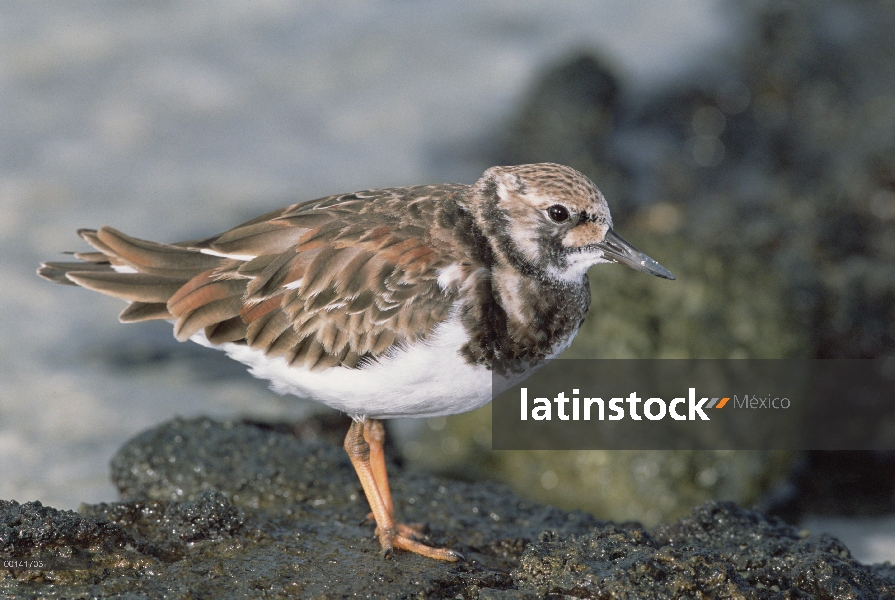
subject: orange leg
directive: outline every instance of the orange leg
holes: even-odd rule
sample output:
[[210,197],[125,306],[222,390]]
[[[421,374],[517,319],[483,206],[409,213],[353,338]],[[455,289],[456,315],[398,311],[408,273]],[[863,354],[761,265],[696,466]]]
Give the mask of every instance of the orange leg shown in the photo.
[[364,439],[369,446],[369,455],[372,472],[389,515],[394,517],[394,507],[389,486],[383,447],[385,436],[384,426],[379,419],[365,419],[364,424]]
[[[385,488],[389,500],[387,504],[371,462],[371,446],[365,438],[365,423],[355,421],[351,426],[345,439],[344,447],[360,480],[377,525],[377,531],[384,555],[390,557],[394,548],[406,550],[431,558],[453,562],[461,558],[460,554],[448,549],[430,547],[415,541],[400,533],[394,522],[388,507],[391,506],[390,494],[388,490],[384,459],[381,466],[382,475],[386,483]],[[381,457],[381,438],[378,451]]]
[[[374,478],[385,505],[387,512],[394,522],[394,506],[388,480],[383,446],[385,438],[385,430],[381,420],[375,419],[365,419],[364,424],[364,438],[370,449],[370,463]],[[422,536],[425,528],[424,524],[416,524],[394,523],[395,529],[403,536],[416,539]]]

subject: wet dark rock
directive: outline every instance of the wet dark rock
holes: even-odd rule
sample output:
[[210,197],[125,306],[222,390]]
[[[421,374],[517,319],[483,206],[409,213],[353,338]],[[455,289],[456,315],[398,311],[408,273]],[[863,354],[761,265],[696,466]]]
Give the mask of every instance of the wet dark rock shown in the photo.
[[[356,479],[342,449],[323,441],[303,442],[292,435],[284,435],[271,427],[244,426],[236,423],[219,424],[210,420],[175,420],[164,426],[146,431],[121,448],[111,461],[111,477],[123,498],[148,498],[158,500],[195,500],[200,493],[207,490],[225,491],[229,501],[238,507],[267,508],[293,502],[326,503],[330,498],[345,496],[354,490]],[[318,475],[321,470],[333,474],[322,481]],[[287,460],[299,456],[302,460]]]
[[[731,504],[707,504],[673,524],[647,530],[636,524],[611,525],[580,512],[571,512],[523,501],[500,484],[449,481],[392,468],[391,480],[402,518],[430,524],[425,543],[458,549],[468,562],[448,564],[397,551],[390,561],[383,558],[371,524],[364,519],[369,508],[341,447],[296,438],[293,427],[178,419],[137,436],[114,457],[116,481],[131,497],[115,503],[83,506],[80,514],[30,503],[0,502],[0,554],[25,558],[78,557],[88,562],[86,570],[0,570],[0,594],[16,598],[206,597],[401,598],[537,598],[547,594],[607,598],[723,598],[886,598],[895,590],[895,574],[889,566],[865,567],[851,560],[847,549],[831,537],[805,537],[791,528]],[[259,456],[270,462],[259,472]],[[186,474],[202,472],[206,482]]]
[[135,500],[110,504],[84,505],[81,513],[90,518],[112,523],[126,529],[135,531],[140,538],[148,543],[151,553],[161,558],[172,560],[180,557],[191,544],[207,540],[219,541],[237,535],[243,528],[246,516],[229,502],[225,495],[217,491],[204,491],[197,494],[195,501],[176,502],[156,500]]
[[146,545],[136,540],[122,527],[110,522],[92,519],[71,511],[64,511],[44,506],[39,502],[20,503],[0,500],[0,556],[4,561],[27,559],[56,560],[71,565],[87,565],[90,569],[44,571],[0,568],[0,594],[26,590],[31,583],[34,590],[44,589],[48,586],[92,585],[102,580],[108,569],[151,569],[158,564],[147,552]]
[[[81,515],[40,507],[88,531],[106,532],[85,548],[84,555],[100,565],[113,561],[105,554],[123,545],[131,555],[114,557],[122,568],[79,571],[0,573],[0,593],[15,591],[23,597],[114,596],[125,592],[157,597],[161,595],[222,597],[251,596],[343,597],[350,595],[390,598],[415,596],[438,597],[470,596],[475,590],[511,588],[509,573],[526,545],[547,529],[566,535],[586,530],[603,523],[588,515],[525,502],[500,485],[451,482],[392,468],[392,488],[405,521],[429,523],[426,543],[458,549],[469,559],[467,563],[445,564],[398,551],[393,560],[384,560],[371,523],[365,521],[369,509],[357,479],[342,448],[322,441],[301,441],[293,432],[321,431],[320,427],[220,423],[207,419],[177,420],[145,432],[124,446],[113,459],[113,479],[126,499],[117,503],[83,506]],[[18,539],[20,519],[12,508],[0,516],[5,539]],[[13,548],[21,556],[43,556],[49,546],[21,543]],[[64,535],[56,545],[64,549],[72,545]]]
[[728,503],[709,503],[693,510],[691,516],[649,532],[636,524],[612,525],[567,538],[548,532],[526,549],[512,578],[517,587],[534,590],[543,595],[565,595],[583,598],[630,598],[649,599],[706,597],[711,598],[895,598],[895,581],[889,568],[869,568],[856,563],[842,544],[829,536],[805,537],[793,528]]
[[793,459],[793,453],[780,451],[707,451],[673,450],[661,452],[646,450],[574,450],[564,451],[520,450],[509,452],[491,452],[492,411],[491,406],[438,421],[423,427],[405,447],[410,455],[406,461],[413,467],[455,478],[497,480],[508,484],[518,494],[533,501],[547,503],[567,509],[579,509],[612,521],[639,521],[649,527],[687,515],[692,506],[714,499],[730,500],[746,506],[753,506],[787,479]]
[[109,550],[133,543],[133,539],[119,527],[107,523],[99,524],[72,511],[62,511],[44,506],[39,502],[30,502],[22,505],[14,501],[0,501],[0,556],[22,556],[62,546],[91,550]]

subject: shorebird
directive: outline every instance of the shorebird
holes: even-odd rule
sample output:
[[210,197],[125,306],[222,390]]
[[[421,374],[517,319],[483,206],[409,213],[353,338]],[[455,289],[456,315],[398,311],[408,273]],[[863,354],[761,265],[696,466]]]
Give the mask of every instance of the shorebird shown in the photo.
[[450,562],[462,557],[452,550],[419,543],[417,528],[396,522],[383,451],[383,418],[446,416],[478,408],[564,350],[573,340],[590,307],[587,271],[594,264],[616,262],[661,278],[675,279],[669,271],[614,233],[608,205],[598,188],[584,175],[566,166],[546,163],[489,168],[474,185],[446,184],[361,191],[302,202],[266,214],[210,238],[170,244],[139,240],[107,226],[78,232],[96,250],[73,254],[78,262],[46,262],[38,273],[51,281],[80,286],[128,301],[119,318],[123,322],[163,319],[173,322],[175,338],[217,348],[249,366],[251,374],[269,380],[274,391],[309,398],[349,414],[353,419],[344,444],[371,508],[384,554],[390,556],[394,547]]

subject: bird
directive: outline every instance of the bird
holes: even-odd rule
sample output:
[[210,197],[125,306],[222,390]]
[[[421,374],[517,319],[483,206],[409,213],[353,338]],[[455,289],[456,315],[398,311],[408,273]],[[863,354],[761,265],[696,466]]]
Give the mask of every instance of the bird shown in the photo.
[[137,239],[108,226],[77,231],[94,250],[73,253],[74,261],[42,263],[37,274],[54,282],[78,286],[129,302],[118,318],[125,323],[161,319],[173,322],[175,338],[223,350],[280,393],[309,398],[348,414],[353,419],[343,444],[367,498],[383,554],[388,558],[396,548],[447,562],[463,558],[459,551],[422,544],[420,526],[398,522],[386,472],[383,419],[438,417],[480,408],[567,348],[583,323],[590,305],[589,268],[599,263],[618,263],[672,281],[673,274],[615,233],[608,204],[596,185],[578,170],[554,163],[489,167],[474,184],[446,184],[366,190],[305,201],[265,214],[210,238],[168,244]]

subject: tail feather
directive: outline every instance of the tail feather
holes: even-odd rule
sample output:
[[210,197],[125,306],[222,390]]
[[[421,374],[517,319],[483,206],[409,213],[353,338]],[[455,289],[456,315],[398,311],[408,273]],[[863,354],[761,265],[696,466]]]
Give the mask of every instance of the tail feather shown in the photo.
[[73,271],[86,272],[107,272],[111,270],[110,264],[98,264],[75,262],[44,262],[38,270],[38,275],[48,280],[65,285],[78,285],[67,277],[68,273]]
[[96,234],[99,245],[93,244],[92,240],[87,240],[105,254],[104,247],[142,273],[178,278],[188,279],[199,273],[220,266],[221,258],[177,246],[141,240],[126,235],[108,226],[103,226]]
[[119,315],[119,321],[123,323],[128,323],[159,319],[171,320],[174,319],[173,315],[168,311],[166,303],[149,303],[134,301],[129,304]]
[[111,271],[92,270],[94,271],[70,271],[65,276],[79,286],[111,296],[130,301],[136,301],[146,303],[158,303],[165,302],[182,287],[185,281],[161,276],[142,273],[122,273]]
[[203,253],[185,243],[173,245],[140,240],[126,235],[110,227],[103,227],[98,230],[82,229],[77,233],[97,251],[73,254],[80,262],[48,262],[43,264],[37,274],[56,283],[79,286],[130,302],[118,317],[121,322],[136,322],[163,318],[176,321],[175,334],[181,340],[204,328],[217,340],[237,341],[246,328],[239,315],[248,279],[227,278],[216,273],[229,259]]
[[[80,229],[76,231],[80,237],[106,257],[107,259],[116,257],[116,253],[99,239],[97,230],[89,229]],[[92,255],[93,253],[88,253]]]
[[73,254],[73,256],[80,261],[88,263],[111,263],[109,256],[100,252],[78,252]]

